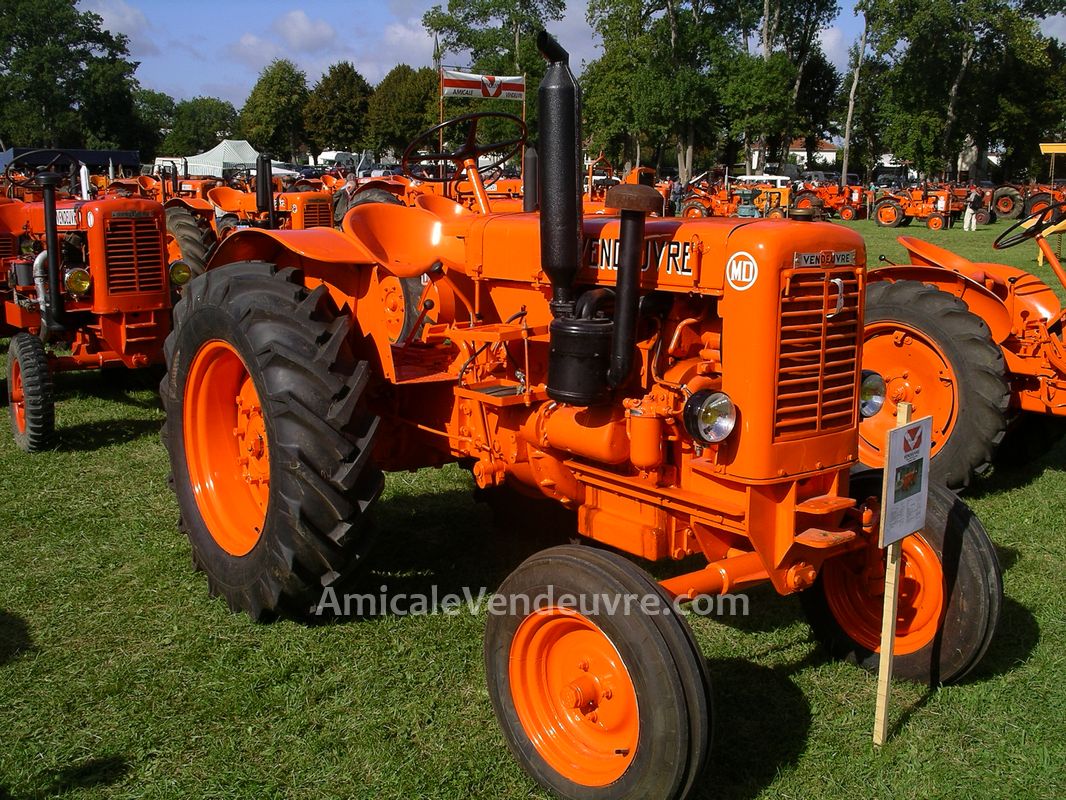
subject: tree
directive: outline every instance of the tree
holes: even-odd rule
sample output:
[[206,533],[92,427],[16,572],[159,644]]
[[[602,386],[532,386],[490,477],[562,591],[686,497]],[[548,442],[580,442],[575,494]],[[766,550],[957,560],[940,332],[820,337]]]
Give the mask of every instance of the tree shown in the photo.
[[133,97],[136,123],[141,133],[141,157],[143,162],[151,162],[160,153],[160,145],[173,127],[176,108],[175,100],[166,93],[142,88],[134,90]]
[[[135,63],[129,62],[126,37],[103,30],[100,16],[79,10],[74,0],[6,0],[0,6],[0,106],[3,110],[0,131],[11,144],[57,147],[82,145],[87,134],[99,141],[117,141],[123,132],[114,119],[130,111]],[[101,103],[118,103],[117,108],[100,108]]]
[[399,64],[390,71],[376,88],[369,102],[367,115],[371,148],[378,151],[390,149],[399,155],[419,132],[438,123],[437,94],[439,86],[437,73],[427,66],[416,70],[405,64]]
[[293,62],[283,59],[276,59],[262,71],[241,112],[240,119],[241,130],[253,146],[260,150],[276,154],[289,154],[290,160],[295,161],[298,151],[305,141],[304,110],[309,96],[305,73],[299,70]]
[[[865,56],[868,31],[868,18],[863,10],[863,27],[857,44],[851,48],[852,76],[848,100],[845,128],[842,151],[841,186],[846,185],[850,166],[851,152],[851,144],[856,100],[861,69]],[[861,10],[858,6],[855,10]]]
[[[726,115],[731,124],[731,134],[742,137],[745,143],[746,165],[751,165],[751,148],[754,143],[768,141],[767,132],[779,132],[789,139],[796,126],[796,114],[791,102],[791,95],[796,70],[783,53],[777,52],[768,59],[739,53],[729,70],[729,79],[724,91],[723,98]],[[756,167],[761,168],[767,158],[763,152]]]
[[181,101],[175,106],[171,130],[164,138],[160,147],[164,155],[175,156],[191,155],[210,149],[233,134],[237,125],[237,113],[231,103],[212,97],[197,97],[190,100]]
[[813,163],[817,142],[839,132],[833,121],[832,109],[841,81],[839,72],[826,58],[820,48],[816,44],[806,59],[802,79],[798,82],[799,90],[796,95],[795,102],[799,131],[805,140],[807,164]]
[[357,150],[367,139],[367,112],[372,89],[363,76],[348,61],[332,65],[311,91],[303,112],[305,129],[308,139],[317,148],[350,151]]

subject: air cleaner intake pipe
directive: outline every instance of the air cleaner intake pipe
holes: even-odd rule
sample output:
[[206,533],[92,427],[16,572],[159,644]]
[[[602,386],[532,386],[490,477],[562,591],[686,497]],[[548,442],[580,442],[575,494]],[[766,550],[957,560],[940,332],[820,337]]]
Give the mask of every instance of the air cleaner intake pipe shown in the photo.
[[614,324],[610,364],[607,376],[609,385],[614,388],[623,384],[628,378],[633,366],[641,273],[645,255],[645,221],[648,214],[662,211],[663,203],[661,195],[652,187],[640,184],[620,184],[609,188],[605,200],[605,206],[621,210],[618,267],[616,281]]
[[61,321],[63,314],[63,300],[60,290],[60,282],[59,247],[56,212],[56,188],[65,179],[60,174],[47,172],[37,176],[37,180],[42,188],[47,260],[47,292],[48,296],[42,323],[42,338],[47,339],[47,334],[64,331]]
[[257,213],[268,215],[268,227],[272,229],[276,228],[272,174],[272,165],[270,155],[266,153],[260,153],[256,161],[256,199]]
[[549,64],[538,90],[538,123],[541,133],[539,143],[539,174],[541,257],[542,268],[552,285],[551,309],[555,318],[567,318],[573,315],[575,299],[573,285],[580,267],[581,245],[580,219],[581,209],[581,188],[578,167],[581,151],[580,124],[580,90],[568,65],[569,54],[551,35],[542,30],[537,37],[538,50]]
[[525,150],[523,161],[523,212],[535,212],[539,206],[539,186],[538,182],[539,160],[537,150],[529,145]]

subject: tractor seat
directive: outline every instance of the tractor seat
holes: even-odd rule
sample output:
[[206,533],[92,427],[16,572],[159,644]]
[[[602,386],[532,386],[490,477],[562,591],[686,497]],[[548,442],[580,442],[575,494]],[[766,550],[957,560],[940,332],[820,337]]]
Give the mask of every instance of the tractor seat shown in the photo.
[[362,244],[382,267],[398,278],[418,277],[434,269],[439,262],[449,268],[462,269],[465,264],[465,242],[451,231],[447,231],[441,218],[425,209],[386,203],[365,203],[351,209],[342,220],[342,230]]
[[222,185],[214,187],[208,191],[207,198],[212,204],[220,209],[224,212],[236,212],[240,210],[242,205],[242,201],[246,193],[237,190],[231,187]]
[[428,211],[440,219],[445,225],[444,231],[451,231],[455,226],[451,223],[459,223],[463,228],[467,227],[473,214],[469,208],[447,197],[433,194],[425,194],[417,197],[414,202],[416,207]]

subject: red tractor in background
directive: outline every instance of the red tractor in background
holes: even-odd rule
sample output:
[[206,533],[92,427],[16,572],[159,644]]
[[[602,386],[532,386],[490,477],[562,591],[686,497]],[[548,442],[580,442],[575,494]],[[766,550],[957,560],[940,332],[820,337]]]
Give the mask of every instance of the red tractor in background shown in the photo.
[[[898,402],[911,402],[915,414],[933,416],[933,468],[952,488],[962,488],[990,465],[1003,437],[1005,456],[1024,462],[1051,447],[1066,429],[1066,344],[1063,333],[1066,312],[1052,288],[1031,274],[1004,264],[972,261],[930,243],[904,236],[898,240],[907,250],[912,263],[882,267],[869,273],[863,364],[885,377],[888,401],[881,412],[864,420],[860,428],[860,456],[865,465],[883,465],[883,437]],[[1062,285],[1066,288],[1066,271],[1043,234],[1066,220],[1066,203],[1045,208],[1015,223],[998,237],[992,247],[1001,250],[1034,240]]]
[[[563,48],[542,32],[537,43],[548,64],[539,92],[538,180],[522,193],[539,211],[477,213],[445,197],[425,195],[412,206],[372,202],[348,210],[340,230],[238,230],[223,241],[178,303],[161,394],[167,416],[164,432],[183,529],[212,591],[256,619],[306,612],[364,563],[372,532],[367,515],[382,489],[382,472],[461,462],[484,490],[519,492],[541,506],[571,508],[585,546],[551,547],[520,564],[497,590],[506,607],[488,616],[484,653],[489,696],[508,747],[533,779],[563,798],[684,800],[695,792],[709,755],[712,728],[709,675],[678,603],[769,582],[779,594],[800,593],[814,633],[834,655],[871,666],[877,663],[885,563],[878,539],[880,475],[854,471],[859,419],[882,401],[879,378],[860,369],[866,254],[861,237],[844,227],[814,222],[656,218],[663,196],[640,183],[612,187],[604,203],[619,215],[582,216],[579,92]],[[976,517],[944,488],[934,486],[927,525],[902,543],[906,584],[896,625],[896,675],[935,684],[958,679],[979,663],[995,632],[1003,590],[995,550]],[[451,158],[478,190],[478,164],[499,144],[479,141],[477,113],[452,121],[458,146],[410,156],[408,164]],[[388,280],[418,280],[417,325],[396,338],[385,303]],[[621,554],[678,565],[660,582]]]
[[11,337],[7,375],[7,397],[15,440],[22,449],[32,452],[50,448],[55,440],[53,372],[119,365],[132,369],[163,363],[163,342],[170,330],[172,292],[189,274],[168,270],[163,206],[152,200],[106,196],[88,200],[59,195],[60,175],[50,171],[34,173],[29,165],[20,176],[15,169],[20,163],[31,165],[44,157],[47,170],[72,157],[57,151],[34,151],[20,156],[9,164],[4,177],[27,196],[41,196],[41,201],[0,203],[0,328]]

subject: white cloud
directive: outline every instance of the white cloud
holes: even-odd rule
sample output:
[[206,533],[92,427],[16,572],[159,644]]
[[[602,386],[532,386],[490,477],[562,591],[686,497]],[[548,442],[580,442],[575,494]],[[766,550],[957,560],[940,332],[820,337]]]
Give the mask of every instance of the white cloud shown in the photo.
[[314,53],[330,49],[337,40],[337,30],[325,20],[313,20],[302,10],[293,10],[282,15],[274,21],[272,28],[282,39],[289,50],[301,53]]
[[85,0],[84,8],[99,15],[103,21],[103,28],[114,33],[124,34],[128,37],[130,54],[135,57],[157,55],[161,52],[152,39],[151,34],[154,27],[142,11],[131,6],[123,0]]
[[229,49],[232,56],[238,61],[257,71],[263,68],[276,58],[281,56],[281,48],[277,43],[260,37],[252,33],[243,33],[237,42],[230,44]]
[[843,71],[848,68],[849,60],[849,49],[852,43],[846,40],[844,32],[841,28],[834,26],[819,32],[818,37],[823,51],[830,62],[839,70]]
[[1045,19],[1041,22],[1041,30],[1043,34],[1051,38],[1055,38],[1062,42],[1066,42],[1066,15],[1059,14]]

